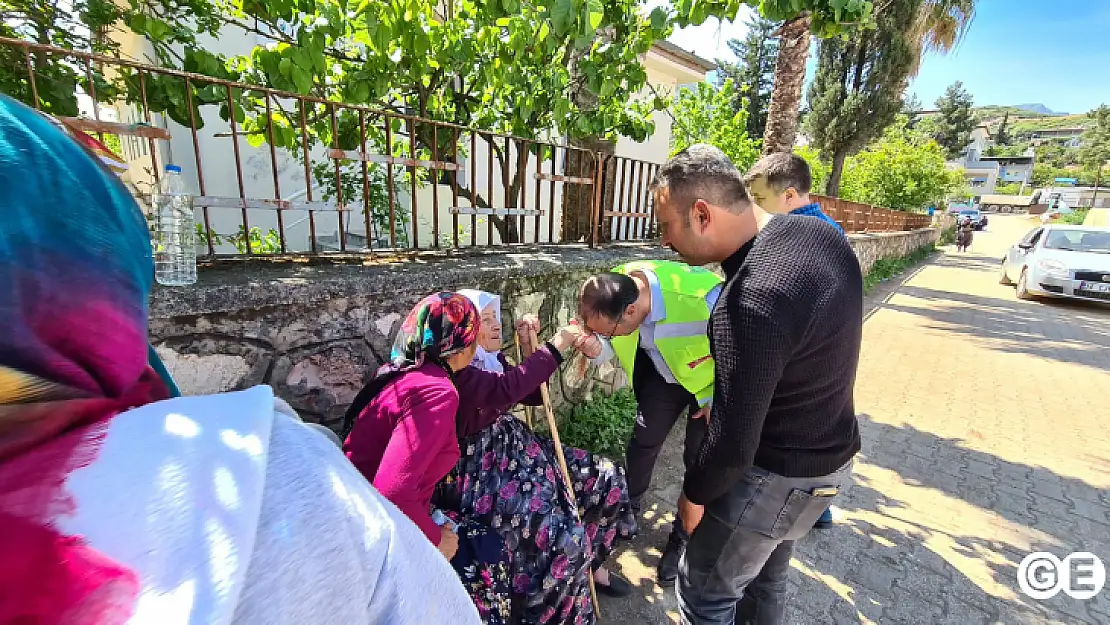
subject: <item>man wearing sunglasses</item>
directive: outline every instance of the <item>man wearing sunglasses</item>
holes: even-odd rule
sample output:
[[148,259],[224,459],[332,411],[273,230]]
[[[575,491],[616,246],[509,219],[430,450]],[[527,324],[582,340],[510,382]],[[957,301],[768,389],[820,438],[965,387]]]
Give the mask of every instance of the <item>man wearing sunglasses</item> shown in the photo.
[[[698,452],[706,429],[706,420],[713,391],[714,371],[706,329],[709,316],[720,292],[722,279],[711,271],[672,261],[647,261],[629,263],[589,278],[580,291],[579,320],[599,340],[586,342],[581,349],[598,364],[617,356],[630,381],[638,403],[637,423],[627,449],[627,477],[633,508],[639,513],[642,499],[649,487],[656,460],[671,429],[684,413],[688,415],[684,459],[688,466]],[[680,496],[677,516],[658,568],[659,581],[672,581],[677,577],[679,562],[689,536],[700,520],[701,509]]]

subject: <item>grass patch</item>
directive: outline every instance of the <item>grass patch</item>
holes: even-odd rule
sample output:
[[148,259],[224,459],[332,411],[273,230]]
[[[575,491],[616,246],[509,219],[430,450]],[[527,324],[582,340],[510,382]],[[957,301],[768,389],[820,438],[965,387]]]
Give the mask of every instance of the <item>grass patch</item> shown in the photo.
[[1084,222],[1089,212],[1090,208],[1076,208],[1072,213],[1061,215],[1057,223],[1071,225],[1082,225]]
[[922,262],[937,249],[933,243],[918,248],[906,256],[895,258],[884,258],[876,261],[864,279],[864,293],[869,292],[880,283],[903,273],[908,269]]
[[946,228],[942,231],[937,244],[938,245],[942,246],[954,244],[956,240],[957,227],[954,223],[951,227]]
[[567,445],[580,448],[618,460],[623,459],[627,444],[630,439],[636,420],[637,404],[633,391],[628,387],[617,390],[612,396],[595,393],[593,399],[585,403],[567,408],[560,408],[557,415],[561,442]]

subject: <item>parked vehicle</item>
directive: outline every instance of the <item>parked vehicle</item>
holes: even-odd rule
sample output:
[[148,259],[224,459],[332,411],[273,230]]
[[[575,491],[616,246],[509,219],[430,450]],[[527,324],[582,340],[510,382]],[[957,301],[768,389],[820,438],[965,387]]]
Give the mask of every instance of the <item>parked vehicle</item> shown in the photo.
[[1035,228],[1008,250],[1002,261],[1000,283],[1008,285],[1013,284],[1012,278],[1016,276],[1016,294],[1019,299],[1030,299],[1034,296],[1061,297],[1103,302],[1110,302],[1110,228],[1051,224]]
[[977,209],[964,209],[959,211],[957,218],[960,222],[966,218],[970,218],[975,230],[981,230],[985,229],[988,223],[988,218]]
[[1028,211],[1030,207],[1036,203],[1040,195],[1039,191],[1031,195],[982,195],[978,204],[983,211],[1008,213]]

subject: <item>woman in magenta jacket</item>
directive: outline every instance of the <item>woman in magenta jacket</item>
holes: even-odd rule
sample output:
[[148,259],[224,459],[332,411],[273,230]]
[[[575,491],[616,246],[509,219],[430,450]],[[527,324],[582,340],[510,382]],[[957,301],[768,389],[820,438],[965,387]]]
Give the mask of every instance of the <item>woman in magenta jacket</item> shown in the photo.
[[[512,557],[514,612],[523,623],[593,623],[595,611],[589,600],[588,579],[592,571],[599,591],[620,597],[632,591],[627,581],[601,567],[617,538],[631,538],[636,531],[623,470],[611,461],[579,449],[563,446],[581,515],[570,502],[556,457],[553,440],[535,435],[523,422],[506,412],[517,403],[540,405],[540,385],[547,381],[583,335],[574,324],[566,326],[517,366],[511,366],[500,352],[502,333],[500,296],[465,289],[459,293],[468,297],[481,312],[481,327],[474,361],[454,375],[459,394],[458,430],[462,455],[457,465],[436,491],[433,501],[439,507],[489,525],[503,537]],[[524,317],[517,329],[539,326],[535,317]],[[522,346],[528,348],[528,333],[521,333]]]
[[475,603],[485,624],[499,625],[508,621],[510,610],[508,591],[508,555],[499,536],[483,525],[460,518],[455,524],[432,512],[431,497],[436,485],[455,465],[460,456],[456,425],[459,397],[453,377],[470,363],[476,352],[479,327],[479,313],[469,300],[455,293],[443,292],[426,297],[408,314],[395,341],[390,362],[380,368],[372,381],[363,388],[346,415],[344,451],[353,464],[379,491],[413,521],[454,566]]

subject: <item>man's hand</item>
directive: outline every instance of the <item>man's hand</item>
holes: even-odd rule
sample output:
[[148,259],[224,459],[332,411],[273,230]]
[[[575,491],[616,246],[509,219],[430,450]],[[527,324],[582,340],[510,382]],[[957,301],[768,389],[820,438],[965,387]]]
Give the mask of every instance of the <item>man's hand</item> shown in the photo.
[[700,523],[704,515],[704,506],[692,503],[686,498],[685,494],[681,494],[678,501],[678,517],[682,521],[683,527],[688,535],[692,534]]
[[690,417],[693,419],[700,419],[704,418],[708,425],[710,414],[711,414],[712,404],[710,403],[702,407]]
[[441,526],[441,540],[438,549],[449,562],[454,557],[458,549],[458,536],[454,532],[454,524],[449,522]]

